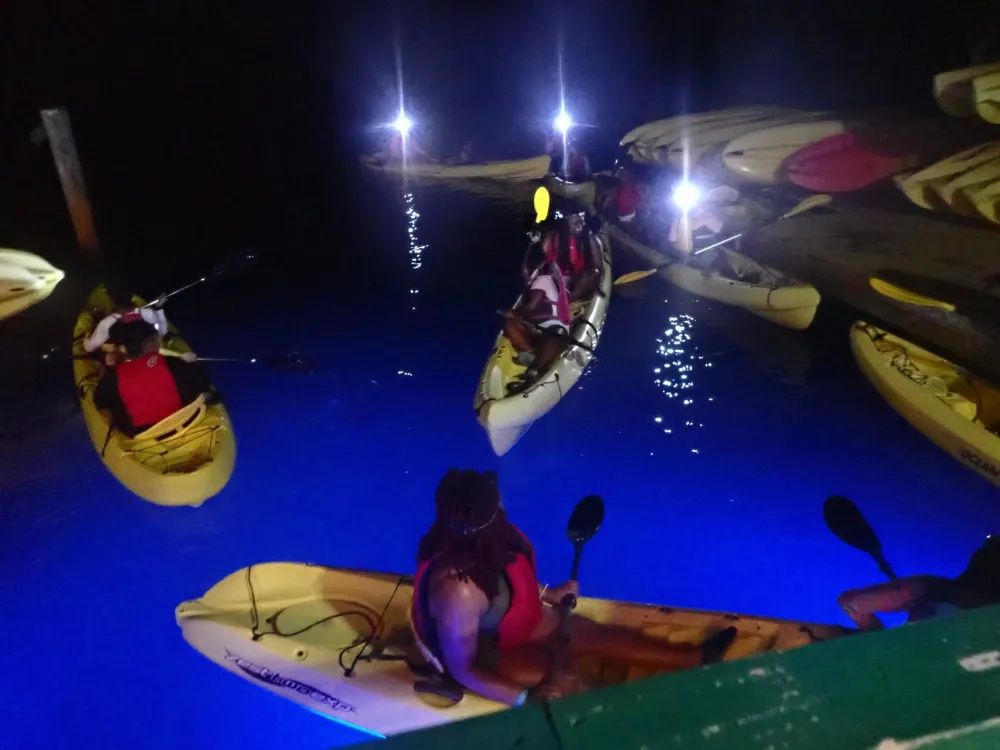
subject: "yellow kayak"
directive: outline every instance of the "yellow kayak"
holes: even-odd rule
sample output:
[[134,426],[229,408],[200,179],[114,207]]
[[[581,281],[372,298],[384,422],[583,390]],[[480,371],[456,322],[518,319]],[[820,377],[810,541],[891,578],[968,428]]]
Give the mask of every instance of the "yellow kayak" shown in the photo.
[[950,208],[949,202],[944,196],[952,197],[954,192],[946,188],[956,180],[986,164],[1000,159],[1000,142],[988,142],[956,153],[915,172],[898,177],[897,184],[901,191],[915,204],[925,209],[934,210]]
[[850,338],[852,351],[861,370],[890,405],[913,426],[968,468],[1000,487],[1000,387],[974,376],[953,363],[916,345],[865,322],[856,322],[852,328]]
[[542,155],[525,159],[451,165],[436,163],[403,163],[399,161],[382,161],[378,156],[368,155],[361,158],[362,164],[376,171],[407,175],[413,177],[435,179],[501,179],[519,181],[541,180],[548,174],[551,161],[550,156]]
[[1000,70],[989,74],[977,77],[973,82],[973,96],[976,110],[980,117],[988,122],[995,124],[1000,124]]
[[971,196],[978,194],[985,189],[1000,182],[1000,153],[997,157],[959,175],[939,189],[939,193],[954,211],[969,216],[975,216],[979,213]]
[[0,248],[0,320],[13,316],[34,304],[47,298],[64,277],[64,272],[54,267],[42,258],[30,252],[19,250]]
[[[533,382],[515,393],[508,392],[508,387],[526,372],[527,368],[516,360],[517,351],[501,330],[480,377],[473,403],[473,408],[479,422],[485,430],[495,453],[500,457],[510,450],[535,421],[553,409],[578,381],[594,356],[581,346],[569,345],[550,367]],[[601,244],[603,262],[598,294],[573,304],[573,319],[570,336],[590,349],[596,348],[604,323],[611,296],[611,252],[605,237],[593,235]]]
[[[98,409],[92,398],[103,370],[103,362],[85,353],[83,342],[101,319],[114,311],[114,304],[103,284],[92,292],[76,322],[73,333],[74,379],[85,423],[95,448],[112,474],[133,493],[155,504],[171,506],[186,505],[198,506],[223,489],[233,472],[236,454],[235,436],[225,407],[220,403],[207,405],[203,396],[157,424],[132,438],[110,427],[110,413]],[[165,347],[179,354],[192,349],[176,334]],[[146,304],[140,297],[132,297],[136,306]]]
[[[698,265],[697,259],[679,260],[662,268],[659,273],[674,284],[691,293],[741,308],[779,325],[796,330],[804,330],[811,325],[821,298],[815,287],[785,274],[736,251],[722,247],[715,251],[717,259],[708,266]],[[621,244],[652,265],[659,266],[670,257],[640,242],[617,226],[609,226],[607,232],[614,242]]]
[[[419,678],[406,663],[413,650],[409,613],[413,594],[412,577],[299,563],[277,562],[254,565],[229,574],[200,598],[181,603],[174,613],[185,640],[205,657],[243,679],[334,720],[377,735],[392,735],[507,709],[468,691],[457,704],[444,708],[426,704],[413,689]],[[581,597],[576,611],[596,621],[630,627],[668,643],[700,645],[708,636],[733,625],[739,633],[725,655],[726,662],[769,651],[793,649],[850,633],[841,627]],[[627,663],[580,660],[574,665],[586,684],[594,688],[645,678],[655,672]],[[344,671],[354,665],[350,678]]]
[[952,116],[961,117],[970,116],[976,114],[976,106],[973,89],[975,79],[990,74],[1000,72],[1000,61],[979,65],[945,72],[935,75],[933,83],[934,97],[943,111]]

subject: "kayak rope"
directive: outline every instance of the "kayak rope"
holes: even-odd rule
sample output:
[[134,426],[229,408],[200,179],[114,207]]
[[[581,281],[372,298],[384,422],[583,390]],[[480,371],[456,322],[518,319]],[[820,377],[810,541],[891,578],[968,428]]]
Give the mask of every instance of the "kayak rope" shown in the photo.
[[[404,655],[377,655],[373,652],[363,656],[365,650],[380,632],[384,622],[384,616],[400,587],[407,577],[400,576],[389,598],[377,618],[373,618],[371,612],[360,609],[340,611],[316,620],[297,630],[290,632],[281,632],[277,620],[288,607],[283,607],[265,619],[265,623],[270,626],[270,630],[261,630],[259,612],[252,577],[253,565],[247,567],[246,581],[251,603],[251,641],[257,641],[268,635],[274,635],[285,638],[291,638],[302,634],[317,626],[343,617],[358,616],[366,622],[369,631],[366,636],[356,638],[349,644],[341,648],[338,653],[338,663],[345,676],[351,677],[359,660],[399,661],[406,660]],[[345,667],[344,657],[347,652],[360,645],[361,646],[350,665]]]

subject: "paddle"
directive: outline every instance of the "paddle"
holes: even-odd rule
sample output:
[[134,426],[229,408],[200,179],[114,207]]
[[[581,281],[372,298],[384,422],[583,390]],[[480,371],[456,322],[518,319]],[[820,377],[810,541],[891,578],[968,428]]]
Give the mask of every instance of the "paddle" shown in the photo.
[[914,305],[935,308],[950,312],[956,312],[956,306],[952,303],[914,292],[874,276],[869,279],[870,286],[879,293],[894,300]]
[[[753,228],[760,229],[788,218],[795,216],[831,202],[832,196],[825,194],[817,194],[806,198],[791,209],[774,220]],[[615,287],[644,279],[673,264],[678,260],[671,260],[652,268],[639,271],[635,271],[624,274],[612,283]],[[697,255],[725,244],[743,236],[747,232],[741,232],[694,252],[692,255]]]
[[505,318],[517,319],[533,327],[538,333],[560,339],[569,344],[581,348],[591,354],[596,356],[596,352],[594,348],[581,342],[573,337],[548,328],[545,328],[532,321],[529,321],[522,318],[513,316],[509,311],[495,310],[497,314]]
[[[259,357],[197,357],[195,362],[201,362],[240,363],[252,365],[261,365],[270,369],[280,370],[303,371],[308,372],[313,370],[313,365],[302,355],[296,352],[290,352],[285,354],[276,354]],[[107,352],[101,351],[96,351],[91,353],[72,355],[72,360],[102,360]],[[182,358],[183,352],[163,348],[159,350],[160,355],[176,358]],[[49,359],[51,355],[43,354],[42,359]]]
[[823,511],[824,519],[828,527],[836,536],[849,545],[866,553],[873,558],[882,573],[892,580],[897,580],[898,576],[884,557],[880,540],[861,512],[851,500],[842,496],[831,496],[824,502]]
[[200,284],[216,280],[223,277],[249,268],[257,262],[259,255],[249,250],[241,250],[226,257],[205,275],[154,300],[145,304],[142,309],[148,308],[154,305],[161,304],[170,298]]

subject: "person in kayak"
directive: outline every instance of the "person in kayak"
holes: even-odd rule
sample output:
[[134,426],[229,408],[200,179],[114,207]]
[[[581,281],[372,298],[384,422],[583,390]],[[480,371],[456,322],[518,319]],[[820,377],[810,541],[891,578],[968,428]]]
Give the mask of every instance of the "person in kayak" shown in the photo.
[[181,358],[166,357],[159,353],[160,338],[156,329],[143,320],[120,320],[109,329],[110,340],[124,350],[124,357],[113,366],[107,367],[94,392],[94,403],[100,409],[110,410],[114,427],[130,436],[134,436],[174,413],[193,401],[201,394],[212,394],[212,388],[192,352]]
[[1000,604],[1000,536],[992,535],[973,554],[966,568],[959,576],[952,578],[930,575],[917,575],[867,587],[846,591],[838,599],[838,603],[858,626],[862,630],[883,629],[884,625],[875,613],[908,612],[910,622],[945,615],[961,609],[969,609]]
[[542,372],[546,371],[566,347],[571,321],[571,315],[568,291],[561,271],[556,263],[545,263],[529,277],[526,290],[516,306],[507,312],[504,327],[504,334],[518,352],[518,361],[529,366],[518,386],[524,386],[534,381]]
[[[83,347],[86,352],[95,352],[109,341],[111,328],[120,322],[126,323],[138,321],[142,321],[154,328],[160,339],[164,339],[168,334],[168,325],[164,311],[165,297],[161,296],[148,307],[137,308],[129,302],[117,304],[117,310],[100,320],[91,333],[83,342]],[[124,297],[113,297],[113,299],[121,299],[130,300],[131,294]]]
[[[689,254],[711,245],[724,237],[723,231],[727,218],[727,207],[737,203],[740,194],[734,189],[727,186],[718,186],[706,194],[693,209],[687,212],[679,212],[671,223],[668,240],[680,253]],[[738,250],[739,241],[735,240],[731,246]]]
[[545,262],[557,264],[565,279],[571,302],[592,296],[599,287],[600,275],[603,266],[601,249],[599,243],[590,231],[582,214],[575,213],[556,223],[555,228],[547,233],[541,244],[541,251]]
[[618,181],[616,186],[609,196],[609,206],[611,214],[622,224],[627,224],[634,221],[638,213],[644,197],[641,184],[636,178],[632,171],[627,168],[623,167],[618,174]]
[[[444,476],[435,493],[436,513],[434,523],[419,543],[411,619],[418,646],[429,663],[437,670],[488,699],[515,706],[523,704],[534,686],[538,697],[551,698],[583,688],[576,676],[551,669],[548,647],[560,627],[560,603],[566,595],[579,593],[574,580],[554,587],[538,586],[532,543],[507,518],[494,472],[450,469]],[[646,637],[630,628],[601,624],[575,613],[568,619],[569,655],[589,655],[608,660],[666,670],[684,669],[720,660],[737,631],[728,627],[700,646],[666,643]]]

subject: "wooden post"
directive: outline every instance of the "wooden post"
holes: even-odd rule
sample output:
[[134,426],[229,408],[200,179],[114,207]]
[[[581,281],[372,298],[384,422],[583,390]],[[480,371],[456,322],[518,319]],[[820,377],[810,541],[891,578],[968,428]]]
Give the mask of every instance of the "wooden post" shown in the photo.
[[42,109],[40,114],[51,148],[79,246],[92,261],[100,260],[101,256],[91,205],[87,193],[83,173],[72,132],[69,114],[64,108]]

